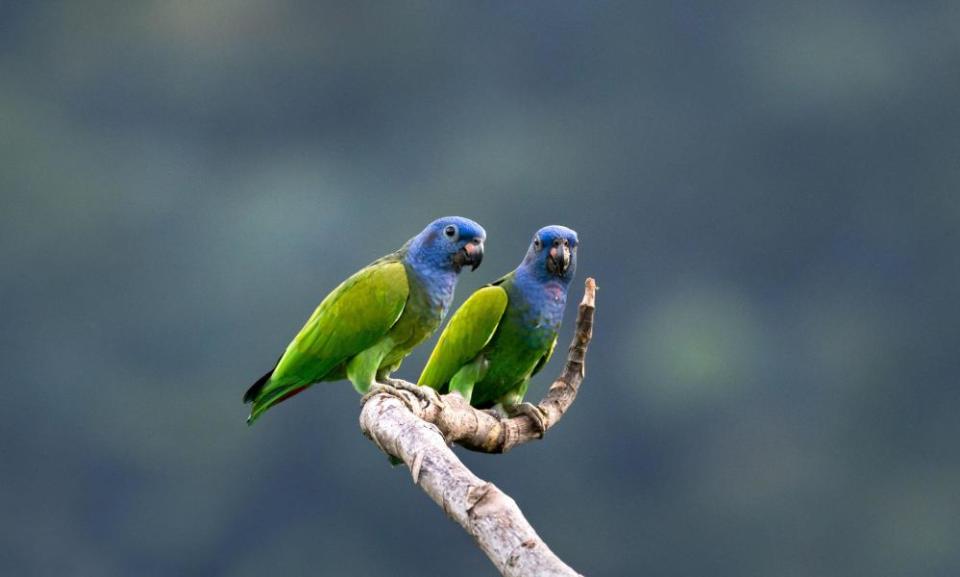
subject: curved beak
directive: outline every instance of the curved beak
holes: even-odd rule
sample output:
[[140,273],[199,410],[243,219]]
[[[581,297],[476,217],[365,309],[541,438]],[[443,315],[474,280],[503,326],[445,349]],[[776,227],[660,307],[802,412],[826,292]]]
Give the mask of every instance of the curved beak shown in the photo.
[[463,266],[470,265],[472,270],[476,270],[480,265],[483,259],[484,247],[483,241],[478,239],[474,239],[459,250],[454,256],[454,268],[459,273]]
[[571,259],[570,247],[563,243],[563,245],[551,247],[546,264],[549,272],[558,276],[563,276],[570,265]]

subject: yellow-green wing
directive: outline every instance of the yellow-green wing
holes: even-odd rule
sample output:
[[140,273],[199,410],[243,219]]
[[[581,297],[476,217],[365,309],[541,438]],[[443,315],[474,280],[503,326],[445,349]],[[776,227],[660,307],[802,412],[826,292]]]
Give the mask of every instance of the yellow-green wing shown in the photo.
[[344,361],[377,343],[389,330],[402,314],[409,290],[405,268],[401,262],[377,262],[352,275],[327,296],[320,304],[302,329],[290,344],[274,371],[271,381],[264,389],[264,394],[274,387],[293,382],[308,384],[322,379],[332,369]]
[[417,383],[440,390],[461,367],[475,358],[492,338],[496,331],[507,305],[508,299],[506,291],[499,286],[487,286],[476,291],[455,313],[441,335]]
[[538,362],[531,373],[531,377],[537,374],[549,361],[555,349],[557,342],[558,338],[559,337],[555,336],[551,344],[549,349],[546,353]]

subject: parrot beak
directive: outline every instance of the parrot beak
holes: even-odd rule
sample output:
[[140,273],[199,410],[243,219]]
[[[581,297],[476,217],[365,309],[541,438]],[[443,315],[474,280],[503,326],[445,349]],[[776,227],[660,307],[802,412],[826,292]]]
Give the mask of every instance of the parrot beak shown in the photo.
[[471,265],[471,270],[476,270],[482,262],[484,249],[483,241],[479,239],[474,239],[463,247],[455,254],[453,260],[455,269],[458,273],[464,265]]
[[570,247],[566,244],[561,244],[551,247],[546,264],[548,272],[558,276],[563,276],[570,265],[571,259]]

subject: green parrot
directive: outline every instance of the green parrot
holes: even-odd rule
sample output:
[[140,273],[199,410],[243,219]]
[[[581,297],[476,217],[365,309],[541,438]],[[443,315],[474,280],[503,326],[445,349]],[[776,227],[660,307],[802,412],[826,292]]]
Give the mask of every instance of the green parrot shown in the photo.
[[264,411],[302,391],[316,382],[349,379],[359,393],[366,393],[375,381],[386,382],[413,348],[436,331],[449,308],[459,273],[463,266],[470,265],[474,270],[481,264],[486,233],[478,223],[461,217],[445,217],[435,221],[396,251],[377,260],[345,280],[322,301],[272,369],[245,392],[244,402],[253,404],[247,423],[253,423]]
[[569,285],[575,273],[578,239],[575,231],[561,226],[547,226],[537,232],[522,263],[512,272],[473,293],[453,316],[441,335],[418,381],[418,385],[431,387],[441,392],[457,392],[478,409],[500,404],[508,415],[527,414],[544,430],[544,417],[536,406],[522,402],[530,380],[548,361],[555,347],[565,305]]

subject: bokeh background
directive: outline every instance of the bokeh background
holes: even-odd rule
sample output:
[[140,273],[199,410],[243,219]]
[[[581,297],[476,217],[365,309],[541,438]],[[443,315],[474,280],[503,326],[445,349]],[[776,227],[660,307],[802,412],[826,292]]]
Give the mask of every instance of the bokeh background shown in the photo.
[[[335,3],[240,0],[225,2],[5,2],[0,5],[0,231],[3,397],[0,425],[0,561],[3,575],[154,576],[355,575],[495,575],[468,537],[359,434],[357,397],[348,383],[323,384],[247,427],[240,395],[273,361],[325,293],[359,267],[400,245],[435,217],[457,213],[483,222],[489,233],[485,265],[461,280],[456,301],[516,265],[537,227],[558,222],[578,229],[582,242],[575,302],[587,274],[599,279],[599,308],[587,379],[572,412],[544,440],[499,457],[459,452],[473,470],[511,494],[556,553],[587,575],[946,576],[960,575],[960,346],[958,231],[960,223],[960,4],[953,2],[467,2]],[[433,340],[410,358],[398,375],[415,379]],[[538,397],[559,368],[560,354],[531,388]],[[568,342],[575,309],[570,307],[561,343]]]

